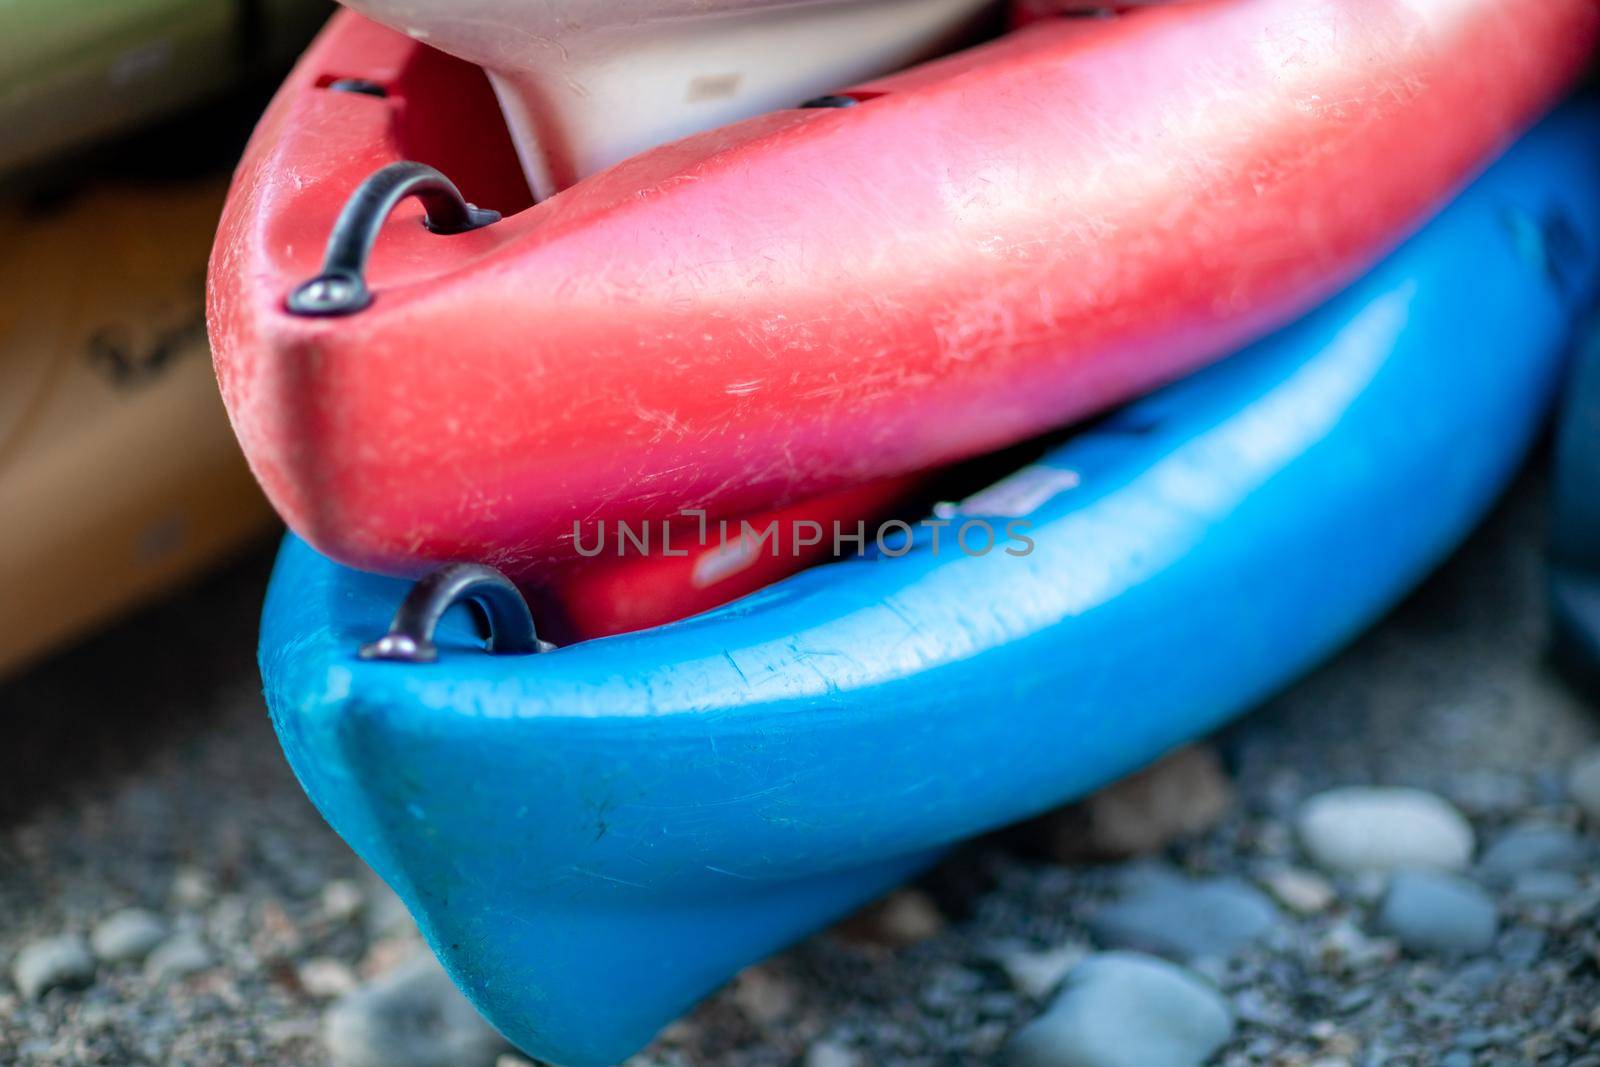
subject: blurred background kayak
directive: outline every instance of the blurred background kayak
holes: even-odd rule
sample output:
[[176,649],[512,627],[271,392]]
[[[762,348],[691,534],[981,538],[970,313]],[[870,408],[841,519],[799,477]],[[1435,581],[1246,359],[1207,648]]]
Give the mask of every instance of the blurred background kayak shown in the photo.
[[275,525],[235,443],[215,387],[204,323],[203,291],[207,258],[233,163],[266,95],[332,8],[322,0],[14,0],[0,5],[0,420],[0,516],[0,676],[11,674],[51,649],[195,576]]
[[212,233],[226,185],[225,177],[207,175],[161,183],[101,184],[49,209],[16,203],[0,208],[0,368],[0,538],[0,587],[8,591],[0,615],[0,672],[198,569],[272,524],[270,513],[234,443],[214,384],[203,322],[202,279]]
[[10,0],[0,6],[0,173],[37,162],[53,154],[165,116],[218,95],[253,78],[282,73],[330,11],[322,0]]

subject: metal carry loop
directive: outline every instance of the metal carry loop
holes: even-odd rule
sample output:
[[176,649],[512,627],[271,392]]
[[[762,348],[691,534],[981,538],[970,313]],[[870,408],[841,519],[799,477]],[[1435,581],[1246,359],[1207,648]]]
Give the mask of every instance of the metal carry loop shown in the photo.
[[432,637],[441,618],[450,607],[465,600],[479,607],[489,627],[488,651],[495,654],[532,654],[554,650],[555,646],[539,638],[526,601],[511,581],[495,568],[477,564],[457,563],[438,568],[416,584],[399,607],[386,636],[361,647],[359,654],[362,659],[412,663],[431,663],[439,656]]
[[368,307],[374,300],[364,278],[367,261],[387,217],[406,197],[417,196],[427,210],[425,223],[432,232],[445,235],[463,233],[492,224],[500,219],[500,213],[469,204],[451,181],[435,169],[419,162],[402,161],[389,164],[369,176],[354,192],[341,211],[331,233],[320,274],[295,288],[286,300],[288,311],[301,316],[327,317],[352,314]]

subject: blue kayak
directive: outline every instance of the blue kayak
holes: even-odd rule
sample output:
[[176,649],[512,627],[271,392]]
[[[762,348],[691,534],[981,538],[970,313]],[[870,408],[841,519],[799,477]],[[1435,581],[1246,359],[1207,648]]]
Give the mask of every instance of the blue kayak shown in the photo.
[[[615,1064],[739,969],[847,913],[924,867],[952,843],[1084,795],[1243,712],[1338,648],[1403,597],[1468,534],[1516,470],[1550,403],[1578,311],[1596,286],[1600,225],[1600,111],[1583,106],[1548,121],[1366,280],[1299,324],[1074,436],[998,485],[938,513],[953,524],[938,552],[927,540],[806,572],[722,609],[657,629],[529,655],[489,655],[462,610],[441,627],[436,663],[369,662],[356,650],[384,631],[409,585],[337,567],[294,538],[285,544],[265,609],[260,659],[274,721],[291,764],[323,815],[404,898],[451,975],[494,1024],[529,1053],[567,1067]],[[950,531],[985,522],[1003,537],[986,555],[951,547]]]

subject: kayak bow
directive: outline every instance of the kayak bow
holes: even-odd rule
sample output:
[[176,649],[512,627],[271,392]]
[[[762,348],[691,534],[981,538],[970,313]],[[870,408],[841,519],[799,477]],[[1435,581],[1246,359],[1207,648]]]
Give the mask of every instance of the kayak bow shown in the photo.
[[825,565],[710,613],[649,631],[529,656],[486,655],[459,621],[441,631],[441,658],[428,666],[361,661],[356,649],[382,632],[406,584],[341,568],[295,538],[285,545],[265,611],[260,659],[274,721],[291,764],[322,813],[404,898],[450,973],[490,1020],[531,1054],[568,1067],[614,1064],[738,969],[863,904],[959,840],[1082,795],[1235,716],[1319,661],[1394,604],[1465,536],[1513,474],[1547,410],[1573,324],[1595,291],[1600,238],[1600,114],[1587,107],[1552,119],[1373,274],[1309,318],[1238,356],[1122,411],[945,516],[958,524],[1027,522],[1031,552],[935,552],[925,539],[906,555]]
[[[529,589],[574,560],[573,523],[598,501],[610,522],[658,521],[692,508],[720,517],[753,513],[995,450],[1142,394],[1289,321],[1369,267],[1541,114],[1575,78],[1600,32],[1600,0],[1220,0],[1141,9],[1115,18],[1036,21],[992,43],[836,94],[859,106],[783,110],[654,148],[531,206],[515,151],[483,72],[348,13],[335,20],[271,106],[238,173],[212,261],[210,319],[221,389],[252,469],[291,528],[349,566],[406,576],[457,559],[496,564]],[[423,213],[405,194],[424,195],[440,235],[419,225]],[[442,172],[386,169],[408,160]],[[362,188],[333,241],[336,217]]]

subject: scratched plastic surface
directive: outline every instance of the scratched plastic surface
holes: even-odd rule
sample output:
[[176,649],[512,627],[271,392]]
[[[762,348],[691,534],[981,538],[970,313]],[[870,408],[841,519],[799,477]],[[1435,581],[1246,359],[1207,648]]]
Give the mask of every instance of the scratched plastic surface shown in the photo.
[[[239,172],[213,259],[209,312],[221,390],[253,470],[292,528],[342,563],[412,576],[439,560],[490,561],[527,585],[571,559],[572,520],[594,514],[630,523],[696,508],[733,516],[990,451],[1145,393],[1289,321],[1367,269],[1556,100],[1584,63],[1600,31],[1600,0],[1217,0],[1143,9],[1115,18],[1038,21],[991,44],[856,89],[867,101],[851,109],[782,111],[651,150],[531,208],[482,74],[349,14],[338,19],[280,92]],[[302,320],[283,311],[284,295],[317,271],[325,237],[342,202],[370,172],[404,154],[441,166],[475,199],[514,214],[487,229],[445,238],[426,232],[413,201],[385,227],[369,271],[377,303],[348,319]],[[388,100],[317,87],[354,75],[391,87]]]
[[1513,473],[1547,410],[1573,323],[1595,290],[1600,236],[1600,115],[1587,106],[1549,121],[1431,226],[1348,292],[1286,331],[1105,421],[967,506],[975,513],[1028,498],[1027,486],[1055,486],[1028,516],[1035,550],[1025,557],[930,552],[824,566],[698,618],[534,657],[490,657],[460,625],[439,664],[416,667],[358,662],[353,650],[384,629],[407,584],[341,568],[292,537],[285,545],[266,608],[260,656],[272,713],[288,758],[325,817],[403,896],[456,981],[504,1032],[531,1053],[567,1067],[616,1063],[735,971],[864,903],[958,840],[1079,796],[1210,730],[1306,670],[1393,605],[1469,532]]

